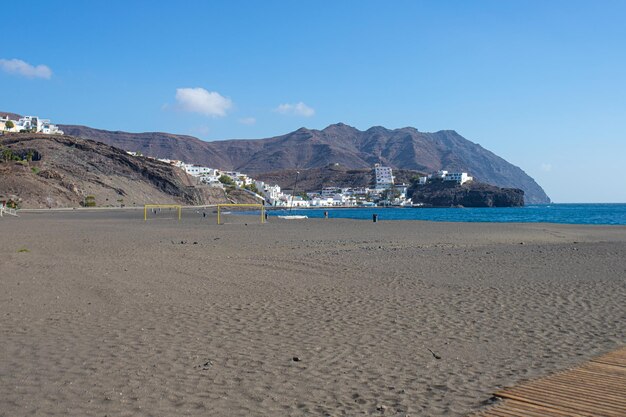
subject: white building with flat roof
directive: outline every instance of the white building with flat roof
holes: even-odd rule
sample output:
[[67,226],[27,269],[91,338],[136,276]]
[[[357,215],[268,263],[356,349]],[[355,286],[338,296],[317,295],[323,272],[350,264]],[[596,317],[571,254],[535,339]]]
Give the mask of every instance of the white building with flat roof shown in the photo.
[[321,191],[321,197],[324,198],[331,198],[336,194],[341,192],[341,189],[338,187],[324,187]]
[[446,173],[444,177],[444,181],[452,181],[457,183],[458,184],[463,184],[466,182],[471,181],[474,179],[472,177],[467,174],[469,173],[463,172],[456,172],[454,173]]
[[379,164],[376,164],[374,169],[375,175],[376,189],[386,189],[391,187],[394,183],[394,177],[392,173],[392,169],[389,167],[380,166]]
[[213,176],[217,176],[217,170],[212,168],[191,164],[182,163],[180,167],[188,174],[197,177],[206,175]]
[[419,177],[419,184],[425,184],[432,180],[440,180],[454,182],[458,184],[464,184],[465,182],[472,181],[473,177],[469,176],[467,172],[450,172],[446,170],[440,170],[435,173],[431,174],[426,177]]
[[61,135],[65,133],[61,130],[48,119],[42,119],[36,116],[25,116],[14,122],[15,128],[11,131],[18,131],[31,130],[37,133],[52,134],[57,134]]

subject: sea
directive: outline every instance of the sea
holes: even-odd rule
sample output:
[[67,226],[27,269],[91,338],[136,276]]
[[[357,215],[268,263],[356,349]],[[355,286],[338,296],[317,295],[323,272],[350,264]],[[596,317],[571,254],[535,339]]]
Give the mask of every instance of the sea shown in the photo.
[[305,215],[311,218],[324,218],[324,212],[328,212],[329,218],[341,218],[373,221],[373,215],[377,215],[377,221],[410,220],[416,220],[450,222],[459,222],[550,223],[574,224],[609,225],[626,225],[626,204],[547,204],[545,205],[529,205],[522,207],[494,208],[388,208],[381,207],[367,208],[331,208],[268,210],[268,216],[287,215]]

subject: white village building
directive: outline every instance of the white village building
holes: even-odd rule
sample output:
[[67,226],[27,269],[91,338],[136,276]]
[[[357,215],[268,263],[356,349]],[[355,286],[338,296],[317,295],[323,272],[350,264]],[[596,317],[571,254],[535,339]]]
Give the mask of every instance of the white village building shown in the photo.
[[[55,125],[51,123],[49,119],[42,119],[36,116],[25,116],[16,121],[10,119],[8,115],[4,118],[0,117],[0,130],[11,132],[33,131],[37,133],[50,134],[57,134],[62,135],[64,132]],[[10,120],[14,126],[10,128],[5,127]]]
[[418,181],[419,184],[425,184],[431,180],[435,180],[452,181],[458,184],[463,184],[469,181],[473,181],[473,177],[469,176],[467,172],[449,172],[446,170],[440,170],[436,172],[425,177],[420,177]]
[[464,184],[465,182],[472,181],[473,177],[469,176],[468,173],[464,172],[458,172],[454,173],[447,173],[444,178],[444,181],[453,181],[457,183],[458,184]]
[[381,190],[393,187],[394,181],[394,177],[392,173],[392,169],[389,167],[380,166],[379,164],[375,164],[375,177],[376,189]]

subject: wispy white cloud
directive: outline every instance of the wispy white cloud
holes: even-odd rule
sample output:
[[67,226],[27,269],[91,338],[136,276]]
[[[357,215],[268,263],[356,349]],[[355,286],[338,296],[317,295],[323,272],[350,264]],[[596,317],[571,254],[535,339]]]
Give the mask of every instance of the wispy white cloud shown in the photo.
[[4,72],[30,78],[39,78],[50,79],[52,75],[51,69],[45,65],[40,65],[34,66],[24,61],[17,59],[0,59],[0,67]]
[[203,88],[177,88],[175,98],[177,102],[178,108],[184,111],[192,112],[214,117],[221,117],[226,116],[228,110],[232,109],[232,100],[223,96],[216,92],[210,92]]
[[280,114],[289,115],[293,115],[306,117],[310,117],[315,114],[315,110],[302,102],[297,103],[293,104],[285,103],[287,104],[281,104],[273,110]]
[[248,125],[252,125],[256,123],[256,119],[253,117],[247,117],[245,118],[238,119],[240,124]]
[[552,169],[552,165],[549,163],[542,163],[541,166],[541,170],[546,172],[550,172]]

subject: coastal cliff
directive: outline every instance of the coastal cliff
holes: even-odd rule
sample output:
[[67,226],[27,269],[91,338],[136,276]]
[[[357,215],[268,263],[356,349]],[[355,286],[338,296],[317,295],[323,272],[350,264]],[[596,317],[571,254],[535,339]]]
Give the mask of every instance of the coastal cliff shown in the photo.
[[412,200],[414,204],[422,204],[429,207],[449,207],[453,206],[472,207],[516,207],[524,205],[524,190],[513,188],[502,188],[478,182],[469,182],[461,185],[453,182],[446,182],[440,181],[421,185],[417,185],[411,188],[412,196]]

